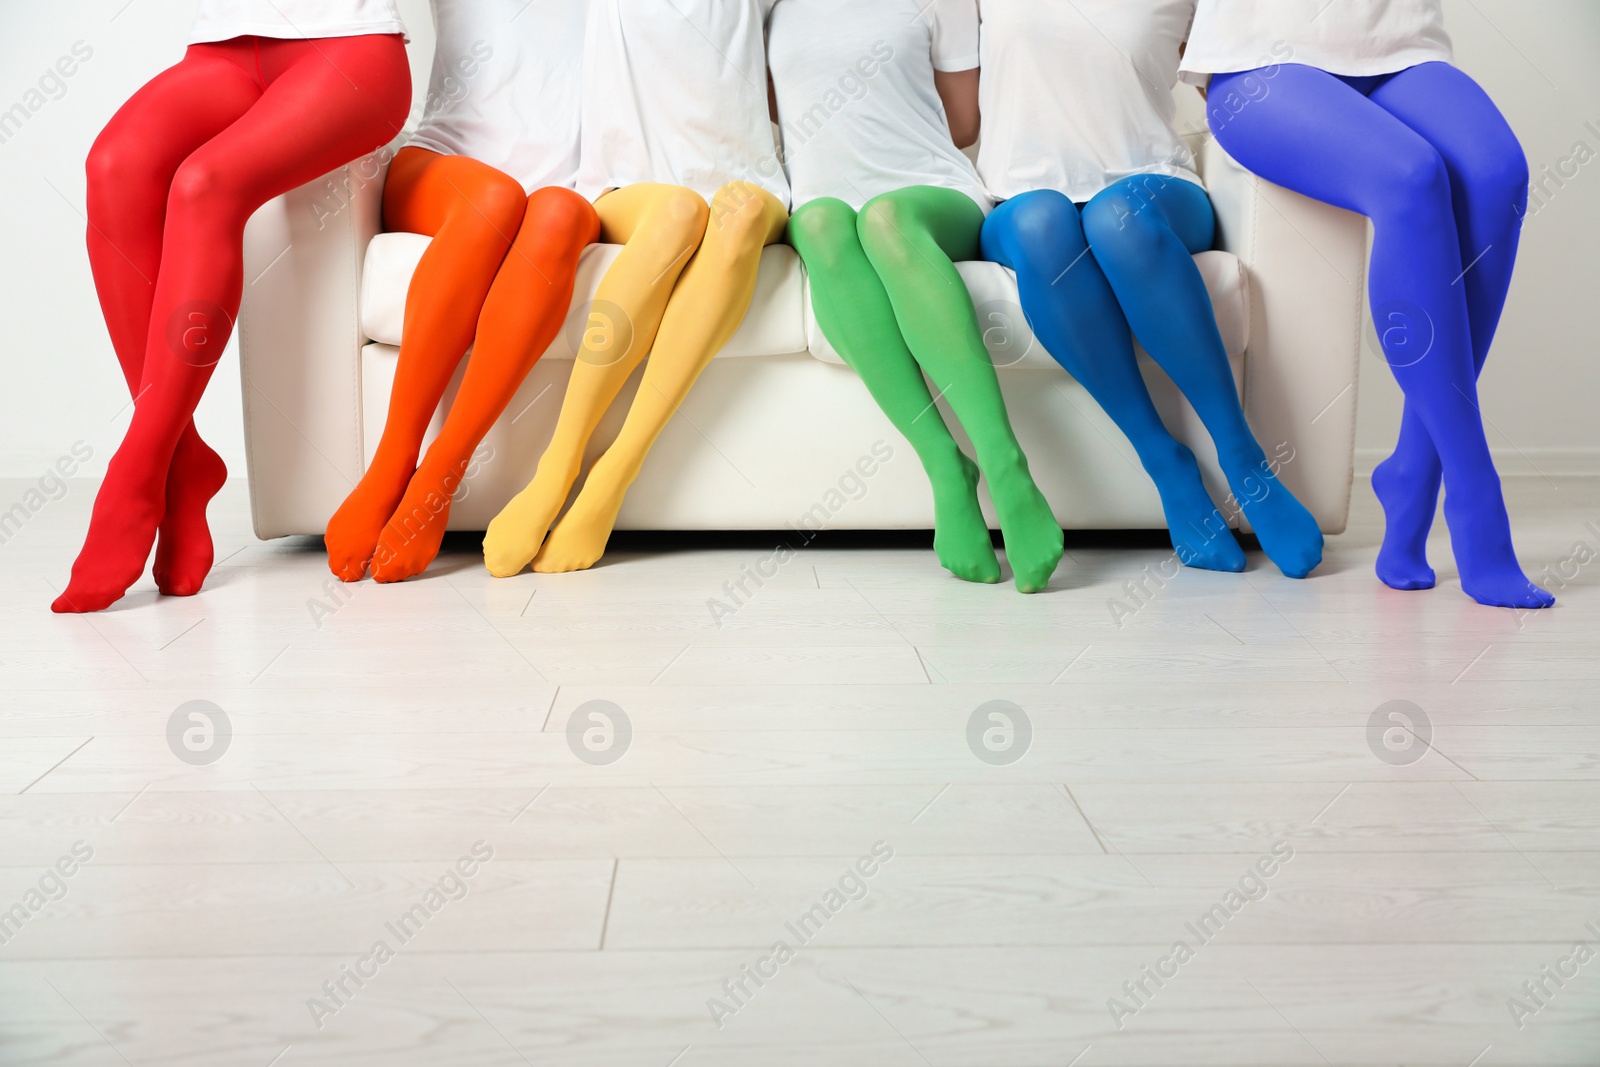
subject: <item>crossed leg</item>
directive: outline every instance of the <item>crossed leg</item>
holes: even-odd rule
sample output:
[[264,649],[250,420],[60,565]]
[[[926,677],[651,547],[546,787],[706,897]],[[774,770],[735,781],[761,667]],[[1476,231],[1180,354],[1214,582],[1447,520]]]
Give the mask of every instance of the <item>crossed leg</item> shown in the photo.
[[[251,37],[226,44],[254,49],[258,76],[265,87],[237,118],[184,158],[173,174],[167,195],[161,249],[134,412],[127,434],[108,467],[69,586],[51,607],[60,613],[99,610],[117,601],[142,573],[166,510],[166,488],[178,445],[192,424],[192,415],[232,329],[243,287],[243,232],[250,215],[263,203],[376,148],[399,132],[409,102],[409,69],[399,36],[368,36],[310,41],[257,41]],[[164,138],[167,121],[184,127],[185,97],[173,95],[145,115],[152,137]],[[210,83],[225,87],[238,106],[248,94],[237,76],[197,79],[189,91],[203,99]],[[235,61],[247,81],[250,69]]]
[[639,473],[647,453],[684,400],[706,365],[730,341],[743,319],[754,295],[762,248],[781,239],[788,220],[786,207],[764,189],[749,183],[730,183],[717,191],[710,206],[710,217],[702,243],[670,294],[639,389],[617,439],[597,461],[568,513],[556,523],[533,562],[535,571],[547,573],[586,569],[601,558],[627,491]]
[[1192,451],[1172,436],[1161,419],[1138,367],[1129,322],[1099,262],[1091,252],[1081,211],[1063,192],[1040,189],[1006,200],[989,216],[982,234],[984,256],[1016,272],[1021,304],[1031,328],[1052,357],[1086,389],[1132,444],[1143,468],[1157,488],[1172,541],[1180,562],[1189,567],[1229,572],[1243,572],[1248,561],[1207,491]]
[[[1368,97],[1436,147],[1449,175],[1463,266],[1470,265],[1460,280],[1467,301],[1475,370],[1480,375],[1496,334],[1514,273],[1528,193],[1528,164],[1516,136],[1486,93],[1467,74],[1448,64],[1423,64],[1386,79]],[[1396,451],[1375,470],[1372,479],[1386,506],[1386,530],[1378,561],[1379,576],[1387,585],[1402,589],[1431,588],[1437,579],[1426,559],[1426,542],[1436,511],[1443,471],[1437,451],[1416,405],[1406,402]]]
[[474,450],[506,408],[521,383],[559,331],[571,303],[579,259],[585,247],[596,240],[600,224],[592,206],[578,194],[565,188],[542,188],[530,195],[520,231],[488,294],[465,375],[441,431],[408,484],[405,495],[384,530],[376,550],[372,576],[380,582],[399,581],[423,571],[437,554],[447,524],[451,500],[464,478]]
[[841,199],[823,198],[806,203],[789,221],[789,238],[806,265],[813,306],[820,326],[847,363],[853,368],[888,419],[913,447],[929,478],[935,505],[935,553],[942,566],[963,580],[992,584],[1001,580],[1001,570],[977,496],[979,469],[957,444],[936,404],[922,370],[902,334],[888,292],[861,244],[857,212]]
[[1013,431],[991,358],[984,343],[975,308],[954,261],[979,259],[983,212],[971,198],[956,190],[916,185],[880,196],[864,205],[857,220],[862,247],[885,288],[907,346],[970,436],[999,519],[1015,587],[1027,594],[1045,589],[1063,554],[1064,541],[1062,527],[1031,476],[1027,459]]
[[1116,183],[1093,198],[1083,211],[1084,229],[1088,243],[1136,337],[1188,399],[1214,441],[1221,466],[1238,505],[1244,510],[1266,554],[1289,577],[1304,578],[1321,563],[1324,540],[1315,518],[1281,482],[1247,422],[1204,282],[1192,255],[1212,247],[1216,222],[1209,198],[1199,184],[1153,175]]
[[531,481],[491,522],[484,540],[485,565],[494,576],[506,577],[520,573],[536,556],[580,472],[586,446],[600,420],[629,377],[654,344],[674,288],[706,234],[710,211],[706,201],[692,190],[676,186],[643,183],[611,191],[595,202],[602,241],[625,245],[599,286],[553,434]]
[[[1478,355],[1469,291],[1462,283],[1475,267],[1464,257],[1451,166],[1439,148],[1380,103],[1333,75],[1304,65],[1283,64],[1269,96],[1251,103],[1214,131],[1231,156],[1270,181],[1367,216],[1374,224],[1370,290],[1384,353],[1412,411],[1437,452],[1446,492],[1445,509],[1463,590],[1479,602],[1493,606],[1530,608],[1549,607],[1555,599],[1529,581],[1517,560],[1502,490],[1487,442],[1477,396]],[[1429,486],[1419,478],[1374,479],[1386,511],[1411,527],[1403,536],[1411,537],[1421,517],[1417,494]],[[1473,109],[1479,98],[1461,94],[1430,97],[1427,107]],[[1449,75],[1414,68],[1388,79],[1391,86],[1413,75],[1423,79]],[[1228,94],[1233,73],[1214,80],[1212,96]],[[1380,578],[1394,578],[1380,562]]]
[[[224,47],[198,46],[190,49],[182,61],[152,79],[120,108],[94,142],[87,159],[88,254],[105,323],[131,396],[139,394],[162,257],[163,234],[169,191],[179,167],[195,151],[234,122],[255,104],[263,90]],[[200,439],[190,418],[182,428],[169,469],[153,573],[159,589],[168,595],[191,595],[198,591],[213,561],[213,547],[204,512],[226,478],[223,459]]]
[[383,431],[373,459],[355,488],[330,519],[325,537],[330,569],[343,581],[358,581],[367,573],[383,528],[393,514],[416,467],[423,437],[450,379],[472,340],[486,299],[524,217],[526,200],[521,186],[514,178],[473,159],[406,147],[395,156],[385,181],[383,210],[385,230],[424,234],[432,238],[408,287],[402,343]]

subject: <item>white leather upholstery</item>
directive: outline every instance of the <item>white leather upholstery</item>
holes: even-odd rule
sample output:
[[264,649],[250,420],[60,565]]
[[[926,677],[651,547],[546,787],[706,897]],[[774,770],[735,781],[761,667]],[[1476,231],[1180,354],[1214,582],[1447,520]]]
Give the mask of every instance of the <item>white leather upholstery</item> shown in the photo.
[[[413,234],[377,234],[383,167],[368,158],[276,200],[257,213],[246,234],[247,290],[240,323],[246,439],[257,535],[318,534],[358,477],[381,434],[402,326],[406,285],[428,240]],[[833,528],[914,528],[932,525],[931,497],[917,460],[817,329],[798,259],[786,246],[765,251],[756,299],[737,337],[712,363],[662,436],[628,498],[618,525],[626,529],[778,529],[808,516]],[[1367,229],[1365,220],[1263,182],[1244,171],[1210,140],[1199,155],[1218,215],[1220,251],[1198,256],[1253,426],[1268,454],[1287,458],[1281,475],[1331,533],[1344,529],[1349,504]],[[1042,488],[1066,527],[1115,529],[1162,526],[1160,503],[1123,436],[1080,387],[1030,339],[1009,273],[991,264],[961,264],[982,317],[1015,426]],[[584,254],[569,322],[490,434],[450,521],[454,529],[480,529],[531,476],[551,431],[593,290],[619,249],[595,245]],[[1167,424],[1195,450],[1217,499],[1227,495],[1209,440],[1166,376],[1145,358],[1141,366]],[[857,500],[840,495],[841,480],[879,440],[894,451]],[[594,436],[590,460],[613,438],[636,384],[637,374]]]
[[[789,246],[774,246],[763,250],[760,272],[750,311],[730,343],[719,353],[719,358],[794,354],[807,350],[807,337],[800,310],[805,301],[803,274],[797,255]],[[408,233],[378,234],[367,247],[360,302],[360,322],[370,341],[395,346],[401,345],[407,291],[412,277],[431,240],[426,236]],[[571,311],[560,335],[543,355],[544,359],[574,359],[601,280],[623,249],[616,245],[591,245],[580,258]]]
[[[1021,308],[1014,272],[989,262],[964,262],[956,265],[973,299],[991,358],[997,368],[1056,370],[1059,366],[1033,333]],[[1208,288],[1225,348],[1237,371],[1247,347],[1249,335],[1249,281],[1237,257],[1228,252],[1207,251],[1194,258]],[[844,361],[822,331],[809,298],[803,304],[809,351],[823,361],[842,365]],[[1144,360],[1149,358],[1140,348],[1139,353]]]

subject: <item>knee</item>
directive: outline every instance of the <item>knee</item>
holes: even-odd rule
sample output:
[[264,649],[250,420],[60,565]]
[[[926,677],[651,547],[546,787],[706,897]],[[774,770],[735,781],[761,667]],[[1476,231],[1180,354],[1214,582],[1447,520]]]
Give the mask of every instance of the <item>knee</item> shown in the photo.
[[1529,162],[1521,145],[1508,131],[1504,141],[1483,157],[1472,162],[1465,180],[1486,194],[1484,198],[1487,202],[1523,204],[1528,194],[1531,178]]
[[85,166],[88,197],[91,203],[130,184],[142,184],[158,176],[159,165],[154,155],[139,138],[125,136],[106,129],[94,142],[86,159]]
[[710,225],[715,227],[723,239],[720,243],[732,249],[759,248],[765,244],[770,225],[767,201],[769,195],[759,186],[746,182],[732,182],[721,187],[714,196],[710,209]]
[[1084,247],[1083,221],[1077,207],[1065,194],[1055,190],[1043,190],[1024,194],[1008,202],[991,215],[984,230],[984,250],[1004,251],[1014,269],[1043,268],[1062,256],[1075,257]]
[[864,240],[869,237],[879,239],[902,231],[907,221],[908,210],[891,194],[884,194],[867,201],[858,214],[858,231]]
[[203,214],[240,210],[247,214],[255,205],[244,205],[238,180],[232,168],[203,157],[191,156],[177,170],[172,180],[168,197],[169,215]]
[[885,194],[868,201],[858,213],[857,226],[859,240],[870,257],[886,266],[909,265],[916,253],[912,244],[911,234],[916,225],[912,212],[891,194]]
[[523,227],[530,227],[540,234],[562,238],[571,237],[575,243],[586,245],[597,241],[599,233],[599,219],[592,204],[570,189],[555,187],[544,187],[536,190],[527,199]]
[[485,172],[470,191],[462,193],[456,209],[465,218],[478,220],[498,233],[510,236],[520,224],[528,204],[528,199],[520,183],[510,176],[491,168],[484,168]]
[[1427,212],[1451,214],[1451,185],[1448,170],[1443,158],[1437,150],[1419,139],[1416,145],[1391,157],[1381,178],[1374,218],[1386,213],[1414,216]]
[[1158,257],[1169,233],[1164,220],[1151,202],[1136,189],[1119,190],[1096,197],[1085,209],[1083,215],[1083,229],[1088,244],[1099,258],[1110,257],[1136,264],[1152,262]]
[[676,186],[665,187],[658,199],[651,206],[636,235],[646,237],[656,243],[678,247],[686,245],[697,246],[703,237],[710,217],[710,207],[702,196],[688,188]]
[[825,198],[811,202],[793,216],[789,223],[790,241],[813,267],[826,269],[840,262],[853,246],[860,247],[856,229],[856,213],[845,202],[835,199]]

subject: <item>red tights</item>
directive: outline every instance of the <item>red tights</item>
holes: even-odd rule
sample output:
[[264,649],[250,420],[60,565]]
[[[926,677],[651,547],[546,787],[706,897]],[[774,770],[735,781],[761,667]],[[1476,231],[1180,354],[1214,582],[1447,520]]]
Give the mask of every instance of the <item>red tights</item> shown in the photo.
[[148,83],[120,109],[97,139],[88,158],[88,249],[102,310],[135,407],[129,430],[109,465],[68,589],[51,606],[58,612],[93,611],[109,606],[139,579],[160,531],[154,574],[161,592],[184,596],[198,591],[212,563],[212,546],[204,510],[226,477],[222,461],[197,435],[191,418],[236,319],[243,286],[243,230],[251,214],[265,202],[385,144],[401,131],[410,103],[410,75],[404,46],[399,36],[373,35],[312,40],[242,39],[190,46],[183,60]]

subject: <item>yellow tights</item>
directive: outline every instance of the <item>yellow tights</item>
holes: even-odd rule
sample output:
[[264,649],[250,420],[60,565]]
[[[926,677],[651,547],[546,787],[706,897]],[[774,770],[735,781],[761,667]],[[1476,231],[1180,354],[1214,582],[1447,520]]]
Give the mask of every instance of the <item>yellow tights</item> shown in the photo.
[[[698,193],[678,186],[639,183],[604,194],[594,205],[601,221],[601,240],[626,246],[601,283],[553,436],[531,482],[492,520],[483,542],[486,567],[497,577],[516,575],[531,561],[539,573],[585,570],[601,558],[627,490],[641,469],[644,458],[711,358],[733,337],[753,297],[762,248],[781,239],[789,217],[783,205],[758,185],[732,182],[717,191],[709,206]],[[579,473],[586,443],[625,382],[647,353],[651,358],[619,436],[595,464],[567,515],[554,522]]]

